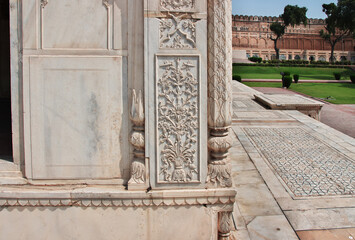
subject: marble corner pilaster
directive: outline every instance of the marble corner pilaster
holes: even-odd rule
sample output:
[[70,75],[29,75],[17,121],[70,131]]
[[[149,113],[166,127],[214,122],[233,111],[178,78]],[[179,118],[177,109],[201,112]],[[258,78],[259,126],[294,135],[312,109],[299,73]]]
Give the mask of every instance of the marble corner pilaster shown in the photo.
[[143,103],[142,94],[140,90],[137,95],[135,88],[132,91],[132,99],[130,117],[133,127],[129,140],[133,147],[133,159],[131,164],[130,175],[130,179],[128,182],[128,190],[143,190],[148,188],[147,179],[148,181],[147,170],[147,165],[145,161],[145,146],[144,123],[145,119]]
[[210,160],[208,166],[208,173],[206,181],[209,187],[213,188],[218,187],[232,187],[231,168],[228,158],[228,151],[231,147],[231,140],[228,135],[232,120],[232,113],[231,109],[232,105],[231,88],[232,66],[232,30],[231,7],[231,0],[208,0],[208,126],[210,130],[210,136],[208,144],[210,155]]

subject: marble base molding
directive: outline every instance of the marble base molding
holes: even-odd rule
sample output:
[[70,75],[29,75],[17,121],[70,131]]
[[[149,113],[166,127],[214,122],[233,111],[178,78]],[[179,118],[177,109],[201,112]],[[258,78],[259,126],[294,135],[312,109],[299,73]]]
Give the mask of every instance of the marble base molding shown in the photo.
[[20,187],[3,187],[0,193],[0,207],[59,207],[68,206],[91,207],[147,207],[170,206],[180,206],[209,205],[220,206],[225,211],[231,207],[232,211],[236,193],[234,189],[222,189],[208,190],[204,189],[188,190],[175,190],[153,191],[148,192],[142,191],[134,191],[118,190],[115,188],[97,188],[93,187],[83,188],[76,188],[68,189],[48,187],[36,188],[38,187],[24,189]]

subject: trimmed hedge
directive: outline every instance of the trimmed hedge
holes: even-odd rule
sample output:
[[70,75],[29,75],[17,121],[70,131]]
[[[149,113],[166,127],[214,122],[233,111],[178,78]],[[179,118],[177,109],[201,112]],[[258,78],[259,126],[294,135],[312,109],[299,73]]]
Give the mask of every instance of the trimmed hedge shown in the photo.
[[351,81],[354,85],[355,83],[355,74],[351,75],[350,76]]
[[295,83],[298,83],[299,77],[299,75],[298,74],[294,74],[293,77]]
[[285,76],[283,77],[284,87],[289,88],[292,82],[292,77],[290,76]]
[[349,67],[348,66],[336,65],[322,65],[312,64],[304,65],[288,64],[279,63],[281,64],[275,64],[265,63],[267,64],[259,63],[252,63],[254,64],[248,63],[233,63],[233,66],[252,66],[271,67],[301,67],[320,68],[342,68],[349,69]]
[[240,75],[233,75],[232,79],[239,82],[242,82],[242,79]]
[[253,62],[256,62],[261,63],[262,62],[262,58],[253,56],[254,57],[249,57],[248,59]]
[[340,80],[341,78],[341,74],[339,73],[333,73],[334,76],[336,80]]

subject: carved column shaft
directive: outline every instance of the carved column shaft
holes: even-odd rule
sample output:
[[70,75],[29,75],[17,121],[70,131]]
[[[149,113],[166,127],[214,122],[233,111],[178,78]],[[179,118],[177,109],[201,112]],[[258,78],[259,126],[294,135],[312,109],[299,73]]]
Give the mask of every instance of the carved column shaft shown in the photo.
[[133,130],[131,134],[130,141],[134,148],[133,153],[133,160],[131,166],[131,175],[130,179],[128,183],[128,187],[131,191],[131,189],[146,189],[146,177],[145,154],[145,149],[144,126],[144,122],[145,120],[143,108],[142,94],[139,90],[138,97],[135,90],[133,88],[132,95],[132,104],[130,116],[131,120],[133,124]]
[[208,123],[210,131],[210,138],[208,143],[208,147],[210,152],[210,159],[208,167],[208,172],[207,181],[210,187],[232,187],[231,172],[231,168],[227,158],[229,150],[231,146],[231,138],[228,136],[231,123],[231,108],[232,104],[231,89],[232,65],[232,29],[231,0],[208,0],[208,112]]

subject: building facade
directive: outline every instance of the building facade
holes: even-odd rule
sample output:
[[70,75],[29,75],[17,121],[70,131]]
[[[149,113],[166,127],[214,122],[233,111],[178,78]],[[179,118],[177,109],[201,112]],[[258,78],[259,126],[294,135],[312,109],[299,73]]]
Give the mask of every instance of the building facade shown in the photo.
[[[278,41],[278,46],[280,49],[280,60],[292,60],[296,59],[320,61],[329,61],[331,50],[330,44],[322,39],[319,35],[320,30],[324,29],[325,25],[325,19],[309,19],[307,26],[301,25],[293,27],[287,27],[285,35]],[[267,60],[275,58],[274,42],[270,38],[272,31],[270,30],[270,26],[273,22],[282,21],[281,18],[275,17],[251,16],[234,15],[233,18],[233,50],[246,50],[246,57],[257,56]],[[337,61],[345,60],[348,61],[355,61],[355,40],[351,38],[346,38],[336,44],[334,54]]]
[[4,93],[0,95],[5,110],[0,109],[0,117],[8,119],[3,124],[0,120],[0,140],[6,142],[10,149],[0,149],[0,239],[128,239],[195,239],[228,240],[232,229],[232,214],[236,192],[232,185],[231,166],[227,151],[232,147],[229,131],[232,120],[231,105],[232,45],[232,27],[231,0],[172,1],[168,0],[7,0],[0,5],[0,28],[3,35],[0,39],[5,56],[0,59],[0,63],[7,62],[1,70]]

